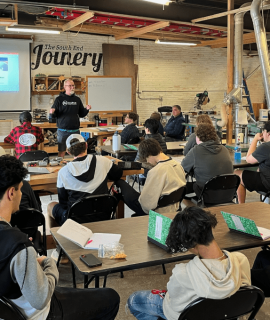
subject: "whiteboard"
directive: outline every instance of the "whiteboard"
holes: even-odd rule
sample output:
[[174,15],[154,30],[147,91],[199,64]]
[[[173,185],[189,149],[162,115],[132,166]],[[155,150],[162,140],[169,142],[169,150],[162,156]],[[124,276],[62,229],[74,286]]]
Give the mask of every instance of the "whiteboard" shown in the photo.
[[116,111],[132,111],[132,77],[114,77],[104,76],[96,77],[86,76],[86,100],[87,104],[91,105],[91,112]]

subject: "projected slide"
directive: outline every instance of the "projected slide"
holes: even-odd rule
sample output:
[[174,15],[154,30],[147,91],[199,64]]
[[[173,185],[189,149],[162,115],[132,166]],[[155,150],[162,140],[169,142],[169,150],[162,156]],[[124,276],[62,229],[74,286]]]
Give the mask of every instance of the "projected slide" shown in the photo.
[[8,52],[0,52],[0,92],[18,92],[19,90],[19,55],[18,53]]

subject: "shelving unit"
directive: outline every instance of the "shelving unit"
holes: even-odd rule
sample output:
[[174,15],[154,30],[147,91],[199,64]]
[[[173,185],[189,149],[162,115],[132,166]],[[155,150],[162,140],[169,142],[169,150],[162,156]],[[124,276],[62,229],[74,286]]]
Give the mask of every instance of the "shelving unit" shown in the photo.
[[[60,81],[59,82],[59,77],[58,77],[39,76],[41,77],[32,77],[32,95],[59,95],[60,92],[64,90],[63,85],[64,80]],[[85,78],[73,78],[71,77],[74,82],[76,90],[76,94],[81,94],[85,93]],[[38,85],[45,86],[46,90],[37,90],[36,87]],[[48,90],[48,88],[55,83],[55,88],[52,90]],[[65,77],[66,80],[70,77]]]

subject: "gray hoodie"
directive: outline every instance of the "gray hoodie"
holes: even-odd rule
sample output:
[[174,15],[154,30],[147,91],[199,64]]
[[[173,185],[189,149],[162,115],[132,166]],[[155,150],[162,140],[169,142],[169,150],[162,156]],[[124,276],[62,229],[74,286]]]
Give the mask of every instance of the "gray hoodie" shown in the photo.
[[206,182],[212,178],[217,175],[226,174],[233,174],[233,164],[228,150],[222,145],[216,141],[211,140],[195,146],[191,149],[183,160],[181,164],[184,169],[187,173],[193,171],[195,176],[196,182],[199,187],[202,188]]
[[250,273],[250,266],[247,258],[242,253],[236,252],[230,253],[224,250],[222,251],[229,257],[221,261],[214,259],[201,259],[197,256],[188,263],[181,263],[176,265],[172,272],[172,275],[167,285],[168,292],[166,294],[163,304],[163,310],[165,315],[168,320],[177,320],[180,314],[188,304],[199,297],[214,299],[223,299],[232,295],[242,286],[246,286],[251,284]]

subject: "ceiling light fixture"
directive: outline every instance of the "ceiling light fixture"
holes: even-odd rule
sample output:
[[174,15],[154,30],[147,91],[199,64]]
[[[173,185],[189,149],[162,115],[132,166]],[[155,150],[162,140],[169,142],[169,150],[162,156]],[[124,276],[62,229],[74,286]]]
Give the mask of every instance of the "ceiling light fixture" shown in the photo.
[[164,5],[168,5],[173,1],[167,0],[143,0],[146,1],[151,2]]
[[63,30],[59,28],[53,28],[37,26],[23,25],[16,25],[14,26],[10,26],[6,27],[6,31],[15,32],[21,32],[34,33],[53,34],[61,34],[59,33]]
[[178,40],[180,41],[168,40],[161,40],[157,39],[155,42],[155,43],[160,44],[177,45],[194,46],[195,46],[201,42],[198,41],[189,42],[187,41],[182,41]]

